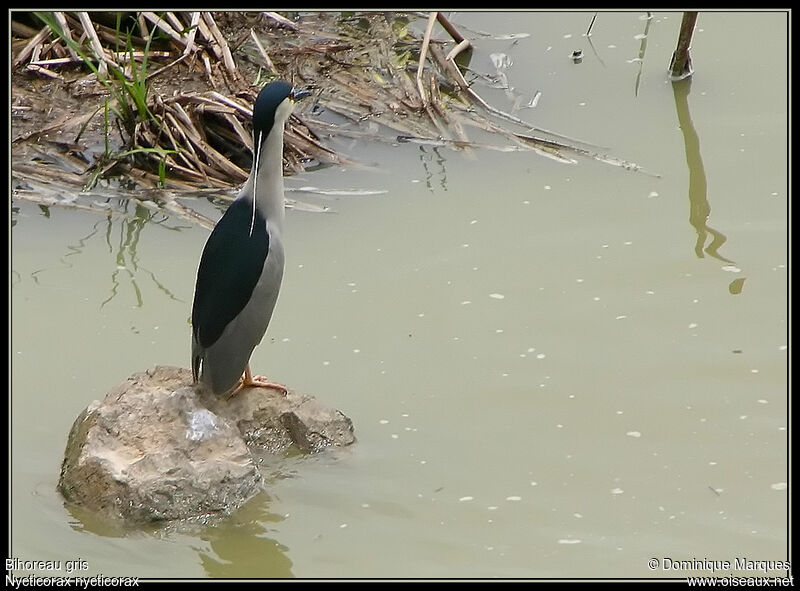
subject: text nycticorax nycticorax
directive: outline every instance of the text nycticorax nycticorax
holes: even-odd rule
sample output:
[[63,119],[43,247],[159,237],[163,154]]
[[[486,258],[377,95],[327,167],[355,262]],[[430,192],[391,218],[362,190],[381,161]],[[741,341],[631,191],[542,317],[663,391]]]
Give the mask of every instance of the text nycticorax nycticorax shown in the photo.
[[218,395],[238,392],[241,388],[256,386],[271,388],[286,392],[286,387],[251,375],[249,363],[251,354],[265,334],[277,300],[284,270],[284,251],[282,237],[284,214],[283,153],[284,126],[292,111],[295,101],[310,95],[309,91],[296,89],[285,80],[269,82],[260,92],[253,108],[253,128],[254,150],[252,169],[246,182],[237,197],[216,225],[204,247],[198,269],[192,312],[192,369],[194,381],[203,383]]

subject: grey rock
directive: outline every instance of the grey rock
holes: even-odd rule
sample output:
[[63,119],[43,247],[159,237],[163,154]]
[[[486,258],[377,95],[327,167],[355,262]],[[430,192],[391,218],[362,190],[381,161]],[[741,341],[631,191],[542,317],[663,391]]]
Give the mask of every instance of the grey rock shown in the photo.
[[209,409],[237,425],[246,443],[268,452],[279,453],[293,445],[303,452],[313,453],[330,446],[345,446],[355,442],[352,421],[338,410],[324,406],[311,396],[303,395],[290,391],[285,395],[273,390],[261,388],[248,388],[227,401],[204,393],[202,399]]
[[67,501],[103,514],[138,523],[231,513],[262,489],[263,481],[252,452],[280,453],[293,445],[303,452],[315,452],[330,446],[347,446],[355,441],[351,420],[337,410],[325,407],[312,397],[291,392],[286,395],[264,388],[247,388],[229,399],[220,399],[191,385],[191,371],[182,368],[158,366],[150,370],[135,374],[109,392],[102,402],[95,401],[78,416],[69,434],[58,487]]

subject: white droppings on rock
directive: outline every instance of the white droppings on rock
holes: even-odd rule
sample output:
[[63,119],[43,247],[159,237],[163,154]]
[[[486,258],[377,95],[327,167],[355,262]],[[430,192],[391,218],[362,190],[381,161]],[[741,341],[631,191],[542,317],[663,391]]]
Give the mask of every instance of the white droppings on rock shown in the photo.
[[199,409],[189,414],[188,425],[186,432],[186,438],[192,441],[205,441],[213,437],[219,430],[217,426],[217,416],[206,409]]

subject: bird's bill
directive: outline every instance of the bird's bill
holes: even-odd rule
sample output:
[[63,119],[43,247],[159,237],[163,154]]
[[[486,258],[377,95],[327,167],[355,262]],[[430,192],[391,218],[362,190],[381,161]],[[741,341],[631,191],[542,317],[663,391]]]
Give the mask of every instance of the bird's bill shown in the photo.
[[298,101],[308,97],[312,96],[312,91],[305,89],[294,89],[291,91],[290,98],[294,101]]

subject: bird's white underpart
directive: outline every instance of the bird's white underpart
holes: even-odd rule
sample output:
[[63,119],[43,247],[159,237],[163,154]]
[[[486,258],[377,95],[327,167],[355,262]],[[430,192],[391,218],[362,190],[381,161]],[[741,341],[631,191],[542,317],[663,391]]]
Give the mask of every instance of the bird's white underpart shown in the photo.
[[[254,158],[253,171],[258,171],[259,167],[259,159],[261,151],[261,131],[256,131],[256,141],[254,149],[255,153]],[[254,174],[254,183],[253,200],[251,221],[249,233],[249,236],[252,237],[256,213],[256,200],[255,196],[258,195],[257,190],[257,174]]]

